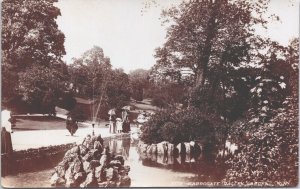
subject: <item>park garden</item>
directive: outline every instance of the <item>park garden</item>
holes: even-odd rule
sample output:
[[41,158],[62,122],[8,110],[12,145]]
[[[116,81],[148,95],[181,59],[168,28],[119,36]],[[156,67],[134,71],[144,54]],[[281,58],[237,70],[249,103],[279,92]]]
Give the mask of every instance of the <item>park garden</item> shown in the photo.
[[[60,111],[64,111],[76,121],[91,123],[109,121],[108,110],[115,109],[119,117],[124,106],[133,107],[130,119],[132,126],[141,110],[152,110],[151,118],[140,127],[139,143],[134,145],[138,150],[145,166],[154,167],[163,167],[154,162],[158,161],[160,143],[172,146],[173,151],[162,152],[162,156],[171,152],[172,158],[160,162],[170,161],[183,154],[190,153],[195,146],[199,146],[198,156],[186,158],[175,166],[162,166],[169,169],[177,168],[172,173],[160,170],[152,173],[174,174],[178,177],[179,164],[185,164],[181,171],[196,174],[189,180],[176,180],[182,184],[202,182],[199,186],[211,186],[214,182],[216,186],[269,187],[289,186],[294,187],[298,185],[298,88],[299,38],[291,39],[289,45],[284,46],[269,38],[261,36],[254,31],[256,27],[267,27],[268,23],[281,19],[275,15],[268,16],[269,0],[254,1],[242,0],[190,0],[162,11],[161,22],[166,25],[167,34],[164,43],[154,51],[155,63],[151,69],[137,69],[125,74],[123,69],[113,67],[110,59],[97,43],[80,56],[74,58],[68,64],[61,59],[66,53],[64,45],[65,35],[58,27],[56,20],[61,14],[60,9],[55,6],[56,0],[20,0],[14,1],[2,0],[2,99],[1,104],[2,110],[9,110],[15,115],[40,114],[49,115],[50,119],[37,124],[23,117],[20,121],[32,129],[43,127],[50,130],[65,126],[63,121],[51,122]],[[127,147],[133,145],[124,138],[104,141],[112,148],[118,145],[118,141],[125,141]],[[131,159],[132,166],[130,174],[133,183],[134,177],[143,180],[141,174],[148,174],[134,170],[135,165]],[[120,168],[128,174],[128,168],[123,163]],[[185,151],[179,146],[185,145]],[[119,148],[115,147],[116,155]],[[169,184],[161,181],[160,184]]]

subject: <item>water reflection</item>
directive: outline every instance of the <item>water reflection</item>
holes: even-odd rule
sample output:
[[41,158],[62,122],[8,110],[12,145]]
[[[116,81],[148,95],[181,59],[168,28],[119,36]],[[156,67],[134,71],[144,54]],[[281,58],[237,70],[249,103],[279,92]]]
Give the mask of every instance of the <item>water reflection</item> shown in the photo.
[[111,139],[104,142],[104,145],[110,146],[109,147],[111,154],[118,155],[122,155],[126,161],[129,157],[129,152],[131,144],[130,145],[131,139],[128,137],[123,137],[121,138],[115,139]]
[[[140,163],[139,169],[145,169],[148,167],[163,169],[167,169],[172,171],[179,172],[194,173],[197,178],[200,177],[205,180],[219,180],[222,168],[218,167],[214,164],[214,156],[210,154],[196,153],[178,153],[174,155],[169,153],[162,154],[142,152],[138,149],[136,144],[130,144],[130,138],[126,137],[122,138],[109,140],[107,144],[109,147],[112,154],[119,155],[123,155],[125,159],[131,165]],[[129,154],[130,148],[134,148],[134,154]],[[131,157],[131,160],[129,160],[129,155],[134,156],[139,156],[137,157]],[[133,153],[133,150],[130,151]]]
[[[135,187],[149,186],[154,187],[163,187],[170,186],[168,187],[190,186],[189,184],[197,182],[216,182],[220,181],[222,175],[221,168],[208,161],[211,157],[200,154],[196,157],[189,154],[178,153],[176,157],[169,153],[162,155],[142,153],[137,150],[137,144],[131,144],[131,141],[129,137],[122,137],[108,140],[104,140],[104,145],[109,146],[111,153],[115,155],[123,155],[125,160],[125,164],[130,166],[131,172],[130,170],[129,175],[132,180],[132,186]],[[5,177],[2,183],[5,183],[5,186],[16,187],[50,187],[50,182],[49,182],[53,168],[49,170],[41,170],[37,172],[23,173],[13,176],[9,176]]]

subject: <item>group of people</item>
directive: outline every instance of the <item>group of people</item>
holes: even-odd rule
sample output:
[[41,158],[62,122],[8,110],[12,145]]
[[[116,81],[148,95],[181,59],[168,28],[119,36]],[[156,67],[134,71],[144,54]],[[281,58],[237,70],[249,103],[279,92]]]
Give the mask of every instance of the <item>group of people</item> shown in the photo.
[[116,115],[115,109],[111,109],[108,114],[110,115],[109,118],[109,132],[112,133],[123,133],[121,132],[128,133],[130,130],[130,125],[129,114],[129,110],[125,109],[122,110],[122,115],[121,113],[122,118],[117,118]]
[[[127,109],[122,109],[122,111],[121,118],[117,118],[115,109],[113,109],[108,112],[109,116],[109,132],[112,133],[127,133],[132,129],[130,129],[129,110]],[[76,120],[69,115],[67,118],[66,123],[66,127],[67,129],[73,137],[74,133],[78,130],[78,125]],[[94,128],[94,123],[93,126]]]

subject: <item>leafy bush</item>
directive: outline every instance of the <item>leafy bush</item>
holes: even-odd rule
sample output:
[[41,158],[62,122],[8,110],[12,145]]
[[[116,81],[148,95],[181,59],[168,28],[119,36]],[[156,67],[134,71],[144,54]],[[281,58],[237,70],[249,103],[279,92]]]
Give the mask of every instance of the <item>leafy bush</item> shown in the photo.
[[155,96],[151,102],[152,105],[155,106],[162,108],[167,108],[168,104],[167,103],[164,99],[164,98],[156,96],[156,98]]
[[209,143],[215,143],[215,129],[216,124],[219,124],[219,120],[213,115],[206,112],[202,112],[198,109],[194,108],[185,109],[178,111],[171,110],[169,109],[160,111],[156,114],[146,123],[142,129],[142,140],[148,143],[155,143],[163,141],[169,141],[175,144],[182,142],[187,142],[193,140],[200,140],[205,141]]
[[295,187],[298,183],[298,113],[298,102],[297,98],[286,98],[288,99],[284,102],[285,106],[276,110],[277,114],[271,118],[269,122],[264,124],[260,123],[257,128],[255,121],[251,121],[246,124],[247,127],[252,127],[253,129],[248,139],[243,141],[240,145],[242,151],[227,162],[231,167],[226,174],[225,181],[233,186],[253,186],[253,184],[261,183],[254,186],[291,186]]
[[74,120],[79,121],[84,121],[88,119],[89,117],[88,113],[83,109],[79,106],[75,106],[75,108],[70,111],[69,114]]

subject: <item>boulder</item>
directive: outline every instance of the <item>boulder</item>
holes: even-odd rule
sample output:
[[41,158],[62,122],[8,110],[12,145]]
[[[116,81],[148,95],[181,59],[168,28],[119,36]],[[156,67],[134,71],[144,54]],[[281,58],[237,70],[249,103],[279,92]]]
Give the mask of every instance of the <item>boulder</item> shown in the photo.
[[114,176],[114,168],[110,167],[112,168],[109,168],[105,170],[106,174],[106,180],[109,181],[113,180]]
[[92,159],[95,160],[99,160],[101,156],[101,152],[97,149],[92,149],[92,151],[91,149],[89,153],[91,153]]
[[80,173],[76,173],[74,176],[74,178],[75,182],[79,184],[80,183],[84,181],[86,174],[85,176],[85,172],[78,172]]
[[84,145],[79,145],[80,153],[81,156],[83,156],[87,154],[88,152],[88,148]]
[[123,177],[121,177],[120,182],[120,187],[129,187],[131,184],[131,180],[129,176],[127,175]]
[[51,176],[50,181],[51,186],[56,186],[57,184],[57,180],[60,178],[56,172]]
[[100,164],[104,166],[106,166],[107,165],[108,157],[107,155],[103,154],[100,159]]
[[84,161],[83,164],[83,170],[87,173],[92,172],[92,170],[91,163],[87,161]]
[[[101,151],[103,146],[98,138],[87,136],[84,141],[82,145],[79,145],[67,151],[63,159],[55,168],[53,172],[50,180],[51,186],[72,187],[107,187],[128,186],[129,180],[128,173],[130,170],[130,166],[124,166],[124,157],[119,155],[112,157],[107,146]],[[152,151],[154,145],[152,145]]]
[[92,154],[92,152],[90,151],[82,158],[84,162],[85,161],[91,161],[93,157]]
[[102,181],[101,176],[103,173],[103,166],[101,165],[95,168],[95,176],[98,182]]
[[57,176],[63,178],[65,175],[65,168],[61,166],[57,166],[56,168],[55,166],[56,173],[59,175]]
[[98,187],[108,187],[108,181],[103,181],[105,182],[98,182]]
[[100,161],[98,160],[92,160],[90,161],[91,169],[95,169],[96,167],[100,166]]
[[95,141],[94,144],[94,149],[96,149],[101,153],[103,150],[103,148],[100,142],[101,141]]
[[122,165],[120,161],[118,160],[114,160],[110,161],[110,163],[108,165],[108,167],[116,167],[120,168]]
[[83,167],[82,162],[78,159],[80,158],[78,158],[74,160],[73,172],[76,173],[78,173],[82,171]]
[[116,160],[120,161],[121,165],[124,165],[125,160],[124,162],[124,157],[120,155],[118,155],[114,157],[114,160]]
[[98,185],[95,178],[94,174],[91,172],[88,174],[87,175],[87,176],[84,182],[80,184],[80,187],[96,187]]
[[190,149],[191,147],[189,142],[184,142],[186,154],[190,154]]
[[174,154],[174,145],[175,144],[167,143],[167,152],[168,156],[170,156]]
[[176,147],[177,150],[179,154],[186,154],[186,148],[184,143],[179,143]]
[[167,143],[169,142],[164,141],[157,144],[157,154],[159,154],[163,155],[167,153],[168,144],[167,146]]
[[63,178],[58,178],[56,184],[56,186],[60,187],[58,186],[64,186],[66,182],[67,181]]

